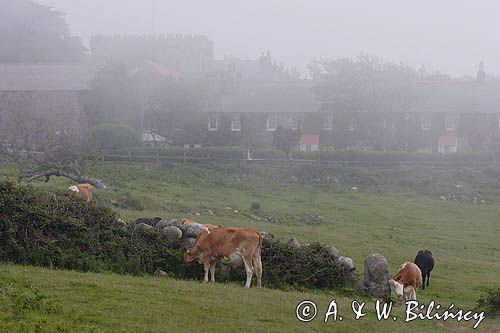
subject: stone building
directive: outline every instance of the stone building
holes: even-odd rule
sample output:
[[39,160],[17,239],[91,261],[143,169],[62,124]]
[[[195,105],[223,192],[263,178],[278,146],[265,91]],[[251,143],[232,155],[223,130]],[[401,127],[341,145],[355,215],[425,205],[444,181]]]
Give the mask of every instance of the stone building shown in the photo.
[[70,133],[77,136],[85,135],[87,128],[87,121],[80,97],[87,90],[95,71],[85,65],[65,64],[0,64],[0,139],[9,141],[9,136],[20,127],[26,128],[32,125],[34,132],[38,124],[43,124],[45,132],[51,131],[55,133]]

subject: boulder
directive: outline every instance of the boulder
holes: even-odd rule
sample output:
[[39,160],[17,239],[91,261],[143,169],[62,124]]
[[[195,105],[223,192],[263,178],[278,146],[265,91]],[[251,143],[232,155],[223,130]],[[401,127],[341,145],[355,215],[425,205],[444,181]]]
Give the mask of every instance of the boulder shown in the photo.
[[250,215],[250,218],[255,221],[261,221],[261,218],[255,215]]
[[154,274],[155,276],[160,277],[165,277],[169,275],[165,272],[166,271],[161,270],[157,270]]
[[182,227],[182,223],[176,219],[171,219],[168,224],[167,226],[174,226],[180,228]]
[[154,227],[148,224],[144,223],[140,223],[135,226],[135,230],[149,232],[154,230]]
[[275,236],[270,233],[263,231],[261,233],[262,240],[265,241],[275,241]]
[[170,225],[169,224],[169,223],[162,219],[163,220],[158,221],[155,226],[156,229],[160,230]]
[[304,222],[310,224],[321,224],[325,223],[325,218],[319,214],[317,213],[305,213],[302,215],[298,216],[297,215],[295,219],[298,221]]
[[390,295],[389,278],[390,280],[389,273],[388,263],[385,257],[377,253],[368,255],[365,259],[364,266],[364,287],[368,294],[374,297],[379,298],[385,298]]
[[184,250],[185,249],[193,248],[191,247],[195,244],[196,240],[195,238],[185,238],[181,240],[180,241],[178,244],[180,246],[178,247]]
[[340,256],[337,261],[339,264],[344,266],[351,272],[353,272],[355,270],[355,266],[353,261],[351,258],[343,256]]
[[337,248],[328,246],[327,245],[326,250],[327,257],[333,260],[338,260],[340,256],[339,250]]
[[295,236],[291,236],[287,238],[286,243],[288,245],[295,248],[299,248],[301,246],[299,242]]
[[186,224],[181,226],[181,229],[187,238],[188,237],[196,238],[199,234],[207,229],[206,227],[200,224],[196,223],[189,223],[191,224]]
[[179,241],[182,237],[182,231],[178,228],[174,226],[168,226],[161,229],[161,231],[162,235],[170,242],[174,242]]

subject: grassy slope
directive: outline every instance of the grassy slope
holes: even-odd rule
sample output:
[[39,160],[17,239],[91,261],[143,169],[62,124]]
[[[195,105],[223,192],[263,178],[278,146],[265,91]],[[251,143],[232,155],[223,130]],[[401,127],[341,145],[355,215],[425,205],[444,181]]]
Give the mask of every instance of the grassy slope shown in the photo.
[[[424,195],[393,187],[360,186],[359,192],[352,192],[347,182],[337,186],[307,186],[289,182],[282,172],[278,173],[264,169],[235,174],[231,169],[209,170],[183,165],[168,171],[153,165],[107,165],[94,166],[92,172],[101,176],[112,188],[108,191],[99,193],[100,197],[106,199],[118,199],[129,193],[145,204],[147,211],[121,210],[122,216],[129,220],[142,216],[183,217],[187,212],[198,211],[204,215],[195,218],[202,222],[226,225],[250,226],[271,232],[278,236],[296,235],[301,242],[318,241],[338,247],[342,254],[353,258],[361,274],[364,256],[377,251],[386,256],[394,273],[400,263],[412,259],[419,248],[430,248],[433,252],[437,264],[431,279],[431,289],[418,293],[419,300],[427,302],[433,299],[444,305],[452,302],[459,306],[470,310],[485,287],[497,284],[500,271],[499,222],[500,205],[494,204],[484,206],[437,200],[437,196]],[[197,322],[213,329],[231,331],[241,327],[253,332],[269,327],[278,332],[285,324],[293,331],[332,328],[348,331],[386,331],[392,328],[401,330],[401,323],[379,323],[372,319],[354,322],[349,320],[327,326],[318,322],[305,326],[293,318],[294,306],[307,295],[274,291],[246,291],[236,286],[201,286],[195,283],[147,278],[130,278],[102,275],[85,275],[81,293],[75,293],[79,288],[53,288],[45,283],[40,286],[43,291],[65,301],[94,294],[92,289],[84,286],[96,284],[110,293],[106,298],[100,290],[88,310],[76,305],[78,311],[97,311],[91,316],[98,326],[111,322],[123,325],[130,325],[134,316],[121,314],[129,307],[148,318],[139,330],[161,331],[170,324],[177,329],[194,329]],[[310,226],[295,222],[288,222],[282,225],[253,221],[245,217],[253,201],[259,202],[264,212],[285,217],[308,212],[319,212],[327,218],[327,223],[319,226]],[[76,273],[55,274],[44,271],[8,267],[9,276],[24,275],[38,278],[43,276],[51,282],[61,278],[61,284],[71,284],[72,279],[78,279]],[[442,323],[421,323],[411,326],[413,331],[426,331]],[[176,315],[174,320],[166,314],[176,310],[193,313],[187,320]],[[37,185],[60,189],[69,184],[63,180]],[[324,309],[333,295],[313,295]],[[208,297],[206,309],[195,305],[195,300],[206,292]],[[218,217],[208,216],[199,206],[200,200],[206,207],[215,211]],[[488,321],[484,327],[487,332],[500,325],[499,321]],[[471,328],[470,322],[457,325],[445,325],[454,329]],[[342,308],[349,309],[349,299],[343,299]],[[226,205],[240,212],[226,212]],[[127,290],[131,297],[119,293],[120,289]],[[266,319],[260,323],[254,320],[258,317]],[[111,309],[118,305],[122,308],[116,311]]]

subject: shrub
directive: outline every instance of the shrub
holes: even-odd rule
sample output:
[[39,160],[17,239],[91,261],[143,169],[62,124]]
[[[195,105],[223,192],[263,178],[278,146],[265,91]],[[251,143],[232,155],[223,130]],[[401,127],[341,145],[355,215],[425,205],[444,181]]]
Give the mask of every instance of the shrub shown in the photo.
[[[47,193],[29,186],[18,186],[11,182],[0,182],[0,260],[14,263],[84,271],[107,271],[124,274],[152,274],[160,269],[177,278],[200,279],[203,275],[201,265],[193,265],[187,269],[183,264],[182,250],[178,249],[176,243],[168,242],[162,234],[153,230],[135,229],[132,225],[125,227],[117,221],[117,215],[107,207],[85,202],[75,195],[63,193]],[[328,256],[327,248],[317,243],[296,248],[278,241],[264,240],[262,249],[263,273],[263,282],[266,287],[285,288],[295,287],[327,289],[345,287],[350,281],[350,273]],[[230,280],[241,282],[245,279],[241,268],[230,276]]]
[[480,297],[477,303],[478,308],[485,311],[486,314],[491,317],[495,317],[500,315],[500,286],[495,288],[490,288],[484,296]]
[[90,129],[90,133],[92,138],[93,144],[99,149],[119,149],[130,146],[140,146],[140,134],[134,129],[126,125],[118,124],[105,123],[94,126]]
[[256,202],[253,202],[251,205],[251,209],[254,210],[260,210],[261,206],[260,203]]

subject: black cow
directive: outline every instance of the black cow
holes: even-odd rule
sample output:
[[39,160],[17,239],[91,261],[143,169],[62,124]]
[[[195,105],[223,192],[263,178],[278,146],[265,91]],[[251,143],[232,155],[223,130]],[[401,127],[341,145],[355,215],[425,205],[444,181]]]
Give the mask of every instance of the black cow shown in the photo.
[[142,224],[140,223],[149,225],[153,227],[157,225],[156,224],[162,220],[162,218],[158,217],[154,217],[156,218],[140,218],[135,221],[135,225]]
[[427,278],[427,286],[429,286],[430,278],[430,272],[433,270],[434,266],[434,260],[431,251],[424,249],[425,250],[420,250],[417,254],[415,258],[414,263],[420,268],[422,276],[422,289],[425,290],[425,286],[426,276]]

